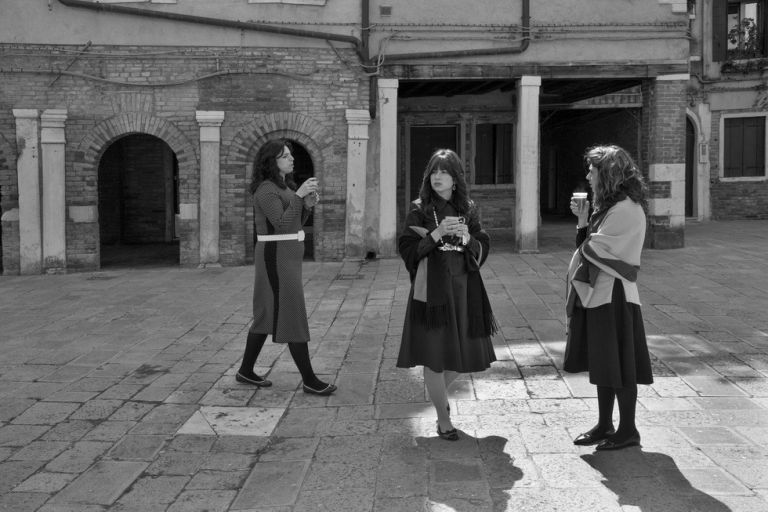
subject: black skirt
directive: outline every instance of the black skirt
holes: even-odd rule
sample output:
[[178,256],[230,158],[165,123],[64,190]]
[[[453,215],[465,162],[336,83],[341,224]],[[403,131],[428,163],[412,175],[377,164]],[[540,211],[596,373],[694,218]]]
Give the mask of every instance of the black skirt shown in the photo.
[[619,279],[615,279],[610,303],[594,308],[584,308],[577,304],[569,321],[567,340],[563,368],[566,372],[575,373],[588,371],[591,384],[616,388],[630,387],[639,384],[653,384],[651,365],[640,306],[626,301],[623,286]]
[[469,333],[469,307],[475,307],[467,302],[467,282],[468,276],[463,253],[449,251],[440,254],[449,272],[450,284],[447,288],[448,315],[449,319],[446,325],[438,328],[428,328],[423,320],[414,317],[413,285],[410,290],[401,343],[396,366],[402,368],[425,366],[435,372],[452,371],[463,373],[478,372],[489,368],[491,363],[496,360],[493,345],[489,336],[471,337]]

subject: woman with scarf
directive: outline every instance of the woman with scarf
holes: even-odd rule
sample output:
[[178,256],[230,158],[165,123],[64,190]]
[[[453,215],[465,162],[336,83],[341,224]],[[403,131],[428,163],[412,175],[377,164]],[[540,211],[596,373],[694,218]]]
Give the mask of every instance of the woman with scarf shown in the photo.
[[[597,445],[596,450],[613,450],[640,445],[640,435],[635,424],[637,384],[651,384],[653,380],[636,281],[646,229],[647,187],[640,171],[628,153],[617,145],[595,146],[586,152],[585,162],[589,167],[587,179],[592,190],[595,209],[589,216],[589,205],[571,201],[571,210],[578,218],[576,242],[578,246],[569,266],[567,300],[568,330],[563,369],[568,372],[589,372],[589,381],[597,387],[599,417],[597,425],[574,439],[576,445]],[[618,402],[620,420],[618,429],[614,430],[612,417],[615,398]]]
[[490,237],[482,230],[476,206],[469,198],[462,163],[454,150],[437,150],[429,161],[424,174],[418,200],[413,202],[398,243],[399,252],[410,275],[411,283],[397,367],[406,368],[422,366],[426,387],[437,414],[437,433],[441,439],[456,440],[460,437],[451,422],[448,389],[460,374],[486,370],[496,359],[490,337],[498,330],[480,274],[480,267],[488,256]]

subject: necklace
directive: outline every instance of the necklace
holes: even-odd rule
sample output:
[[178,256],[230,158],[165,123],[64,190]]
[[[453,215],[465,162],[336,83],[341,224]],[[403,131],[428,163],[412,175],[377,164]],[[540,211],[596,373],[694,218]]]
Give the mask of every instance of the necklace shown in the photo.
[[[439,224],[438,219],[436,213],[436,212],[433,208],[433,215],[436,227],[435,229],[437,229],[439,228]],[[440,237],[440,242],[443,242],[442,235]]]

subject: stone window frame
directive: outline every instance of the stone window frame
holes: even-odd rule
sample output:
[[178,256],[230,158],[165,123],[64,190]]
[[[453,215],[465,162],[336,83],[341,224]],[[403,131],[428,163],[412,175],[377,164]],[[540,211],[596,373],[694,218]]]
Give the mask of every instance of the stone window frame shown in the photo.
[[[722,113],[719,122],[719,134],[721,143],[719,145],[719,162],[718,177],[721,182],[759,182],[768,181],[768,112],[756,111],[751,112],[742,112]],[[731,118],[745,118],[747,117],[763,117],[766,124],[765,135],[765,144],[766,150],[764,160],[764,173],[762,176],[730,177],[725,177],[725,120]]]

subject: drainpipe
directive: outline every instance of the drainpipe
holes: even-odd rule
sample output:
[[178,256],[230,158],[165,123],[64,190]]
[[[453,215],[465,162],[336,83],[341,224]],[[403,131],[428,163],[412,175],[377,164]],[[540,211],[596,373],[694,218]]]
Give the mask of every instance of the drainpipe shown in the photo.
[[360,40],[352,36],[284,27],[252,22],[245,22],[162,11],[148,10],[111,4],[95,3],[91,1],[79,0],[57,0],[62,4],[69,7],[82,8],[91,10],[124,14],[177,21],[263,32],[267,32],[288,35],[333,41],[345,42],[353,45],[361,58],[362,44]]
[[522,0],[522,10],[521,23],[523,30],[523,39],[520,46],[483,49],[463,50],[411,53],[389,54],[383,55],[385,62],[419,59],[441,58],[475,56],[483,56],[513,54],[518,54],[526,51],[530,43],[530,0]]

